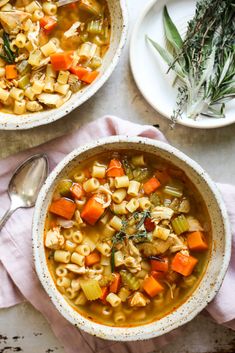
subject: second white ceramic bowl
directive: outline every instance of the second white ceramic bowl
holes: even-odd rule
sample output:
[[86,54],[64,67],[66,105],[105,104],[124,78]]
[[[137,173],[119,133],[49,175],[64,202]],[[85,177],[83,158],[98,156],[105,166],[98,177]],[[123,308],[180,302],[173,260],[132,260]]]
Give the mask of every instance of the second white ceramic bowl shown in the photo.
[[[42,284],[54,304],[61,314],[74,325],[91,334],[107,340],[127,341],[148,339],[154,337],[159,336],[172,330],[184,324],[190,320],[204,308],[214,297],[221,285],[229,263],[231,248],[231,237],[228,219],[225,207],[222,199],[215,185],[207,174],[198,164],[182,153],[171,146],[162,142],[156,141],[149,139],[137,137],[132,138],[128,137],[117,136],[115,137],[109,137],[79,148],[75,150],[62,160],[49,176],[39,195],[35,209],[33,225],[33,240],[35,264],[37,273]],[[152,153],[156,158],[160,157],[182,169],[197,189],[204,201],[209,213],[212,231],[212,249],[207,269],[199,285],[189,299],[170,314],[157,321],[141,326],[129,328],[111,327],[99,324],[91,321],[85,318],[72,308],[57,289],[48,270],[44,248],[44,226],[48,207],[49,207],[54,189],[58,180],[66,176],[68,172],[76,166],[89,158],[106,151],[117,151],[120,150],[129,150]]]
[[27,129],[50,123],[55,121],[68,114],[73,110],[81,105],[96,93],[103,85],[111,75],[118,62],[127,37],[128,17],[128,13],[126,4],[126,0],[107,0],[111,19],[111,37],[110,46],[104,58],[99,77],[94,82],[94,83],[86,87],[73,95],[65,104],[58,108],[35,113],[25,114],[20,116],[12,114],[0,113],[0,129],[7,130],[16,130]]

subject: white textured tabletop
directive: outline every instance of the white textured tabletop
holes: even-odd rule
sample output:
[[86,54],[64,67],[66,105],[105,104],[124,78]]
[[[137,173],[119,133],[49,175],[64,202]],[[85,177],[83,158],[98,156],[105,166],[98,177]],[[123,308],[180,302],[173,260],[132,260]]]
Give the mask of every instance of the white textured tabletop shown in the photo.
[[[129,120],[143,124],[159,124],[160,128],[166,135],[169,141],[202,165],[215,181],[235,184],[235,164],[234,160],[235,150],[235,125],[215,130],[194,130],[177,125],[172,131],[169,127],[169,122],[160,116],[146,103],[136,87],[131,74],[128,59],[128,43],[117,68],[107,83],[93,98],[66,117],[50,125],[25,131],[10,132],[0,131],[0,159],[17,151],[31,147],[78,128],[82,124],[96,119],[105,114],[111,114]],[[15,307],[1,310],[0,315],[0,353],[22,352],[27,353],[64,353],[64,349],[54,336],[44,318],[28,304],[24,303]],[[200,315],[186,326],[183,336],[178,338],[172,343],[160,350],[156,346],[156,351],[160,353],[216,353],[235,353],[235,333],[212,322],[210,318]],[[128,0],[130,19],[130,34],[137,17],[145,4],[146,0]]]

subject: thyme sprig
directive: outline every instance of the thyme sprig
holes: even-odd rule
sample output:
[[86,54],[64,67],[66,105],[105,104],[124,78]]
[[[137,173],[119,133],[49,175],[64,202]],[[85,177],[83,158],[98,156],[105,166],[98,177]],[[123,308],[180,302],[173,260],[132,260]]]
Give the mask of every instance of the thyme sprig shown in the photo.
[[172,118],[175,123],[185,110],[187,117],[195,119],[201,114],[215,118],[225,118],[225,104],[235,97],[235,44],[234,40],[235,28],[235,13],[234,0],[198,0],[194,17],[188,23],[185,39],[183,40],[169,15],[166,6],[163,13],[164,26],[167,42],[167,50],[151,39],[147,38],[150,42],[169,66],[168,72],[172,69],[176,74],[179,83],[178,94],[176,105]]

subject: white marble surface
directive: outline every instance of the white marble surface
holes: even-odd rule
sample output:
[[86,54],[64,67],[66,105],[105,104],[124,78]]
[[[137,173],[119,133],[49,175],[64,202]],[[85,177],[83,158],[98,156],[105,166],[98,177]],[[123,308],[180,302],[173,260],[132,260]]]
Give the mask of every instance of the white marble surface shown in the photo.
[[[128,42],[118,67],[104,87],[90,100],[67,117],[50,125],[26,131],[8,132],[0,130],[0,159],[15,152],[41,143],[72,130],[76,129],[82,124],[95,119],[105,114],[113,114],[125,119],[144,124],[159,124],[161,129],[166,135],[170,142],[197,161],[206,169],[215,181],[235,184],[234,176],[235,172],[234,156],[235,152],[235,125],[215,130],[194,130],[177,125],[172,131],[169,127],[169,122],[157,114],[143,99],[136,87],[130,71],[128,59]],[[0,353],[22,352],[27,353],[64,353],[64,349],[60,345],[42,316],[28,304],[24,303],[13,308],[1,310],[0,315]],[[175,342],[160,350],[156,348],[157,352],[168,353],[213,353],[217,352],[230,353],[235,352],[235,333],[216,324],[201,315],[185,327],[184,336],[177,338]],[[130,12],[130,32],[139,13],[146,2],[145,0],[127,0]]]

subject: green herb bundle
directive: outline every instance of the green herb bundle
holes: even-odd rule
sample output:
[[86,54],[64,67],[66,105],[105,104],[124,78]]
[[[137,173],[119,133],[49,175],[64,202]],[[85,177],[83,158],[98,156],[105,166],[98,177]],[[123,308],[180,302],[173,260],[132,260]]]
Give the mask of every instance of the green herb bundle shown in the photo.
[[173,113],[172,119],[175,121],[185,112],[188,118],[196,119],[201,114],[209,117],[218,118],[225,118],[225,104],[235,97],[235,0],[199,0],[196,5],[196,11],[193,19],[188,22],[187,32],[184,41],[181,37],[176,27],[172,21],[165,6],[163,16],[164,28],[167,41],[167,50],[151,39],[147,38],[150,42],[169,66],[169,70],[174,70],[178,81],[179,81],[178,96],[176,104],[177,106]]

